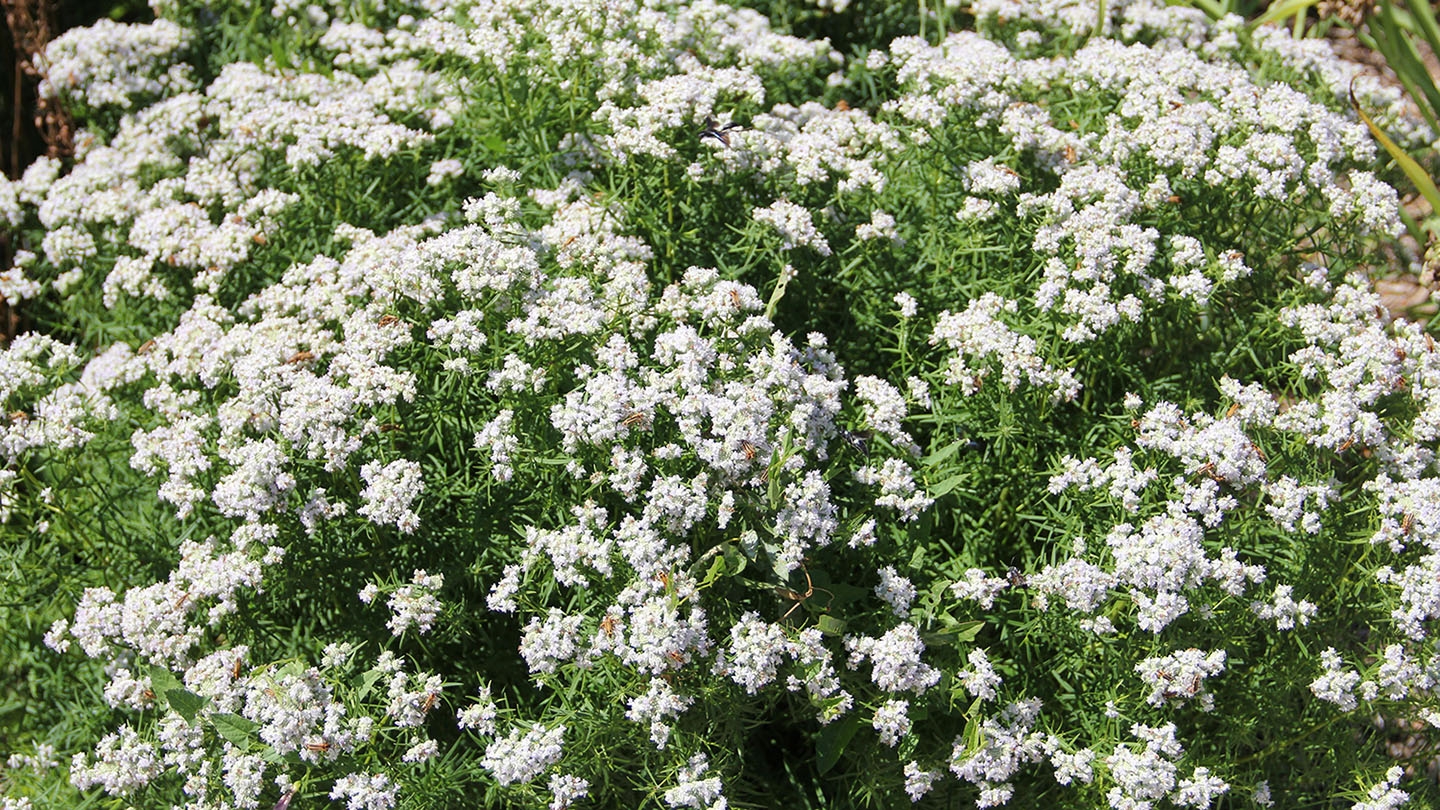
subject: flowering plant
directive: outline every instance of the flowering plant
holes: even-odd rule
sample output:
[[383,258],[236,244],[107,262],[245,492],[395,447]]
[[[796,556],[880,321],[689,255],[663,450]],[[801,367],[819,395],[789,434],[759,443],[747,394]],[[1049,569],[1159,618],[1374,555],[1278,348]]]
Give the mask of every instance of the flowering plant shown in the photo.
[[[12,567],[3,617],[11,699],[0,807],[74,806],[99,795],[118,805],[185,808],[531,806],[720,808],[745,805],[1215,807],[1347,801],[1361,809],[1437,795],[1425,771],[1435,733],[1440,551],[1435,444],[1440,435],[1440,354],[1423,326],[1387,316],[1366,275],[1384,261],[1405,262],[1396,194],[1347,98],[1353,90],[1395,128],[1434,140],[1388,90],[1313,42],[1153,3],[975,2],[968,31],[838,3],[762,14],[712,1],[220,6],[156,0],[154,24],[74,30],[50,46],[48,88],[85,127],[73,165],[43,159],[0,189],[0,217],[20,248],[0,287],[37,325],[4,349],[1,500]],[[931,33],[840,44],[815,33],[869,21]]]

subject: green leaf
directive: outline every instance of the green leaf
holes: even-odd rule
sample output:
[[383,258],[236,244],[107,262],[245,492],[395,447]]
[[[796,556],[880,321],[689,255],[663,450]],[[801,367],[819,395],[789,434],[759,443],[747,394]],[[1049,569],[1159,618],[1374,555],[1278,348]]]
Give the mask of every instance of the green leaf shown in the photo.
[[975,640],[985,625],[984,620],[975,620],[960,623],[956,629],[955,643],[969,643]]
[[169,669],[158,665],[151,665],[148,673],[152,690],[158,695],[164,695],[172,690],[183,689],[183,685]]
[[722,554],[714,558],[706,574],[698,586],[699,589],[704,589],[710,586],[715,582],[726,574],[727,568],[726,557]]
[[965,713],[966,724],[962,733],[965,744],[965,750],[967,754],[978,750],[982,747],[983,739],[981,731],[983,726],[979,720],[980,715],[979,710],[980,701],[978,698]]
[[922,464],[926,467],[935,467],[956,453],[965,442],[962,438],[957,440],[940,449],[923,459]]
[[819,774],[824,774],[837,763],[846,746],[854,736],[859,726],[858,714],[852,711],[840,720],[823,728],[817,739],[817,766]]
[[923,570],[925,560],[927,552],[925,546],[922,544],[916,546],[907,566],[908,570],[917,571]]
[[[1388,3],[1383,4],[1377,21],[1383,37],[1377,39],[1377,44],[1385,58],[1386,65],[1391,68],[1432,128],[1440,124],[1435,117],[1440,108],[1440,93],[1415,47],[1414,36],[1402,30],[1393,5]],[[1373,21],[1370,29],[1374,34],[1376,25]]]
[[366,694],[372,689],[374,685],[384,674],[381,670],[375,669],[370,669],[363,673],[359,680],[358,692],[362,695]]
[[748,560],[746,556],[740,548],[736,544],[727,544],[722,554],[726,564],[726,569],[732,577],[743,572],[747,566]]
[[956,622],[948,621],[946,628],[934,633],[926,634],[924,638],[927,646],[946,646],[973,642],[978,636],[986,623],[982,620],[975,620],[963,622]]
[[1278,22],[1291,17],[1300,12],[1305,11],[1318,4],[1318,0],[1282,0],[1269,6],[1266,12],[1253,21],[1249,26],[1252,31],[1263,25]]
[[198,713],[209,700],[189,690],[179,688],[165,690],[163,693],[171,708],[188,722],[193,722]]
[[784,296],[789,283],[797,273],[787,268],[783,268],[779,274],[771,296],[765,310],[765,317],[772,320],[779,303]]
[[848,623],[842,619],[828,615],[823,614],[819,617],[817,625],[823,635],[839,635],[844,633],[848,627]]
[[211,715],[211,720],[217,733],[224,739],[241,748],[250,748],[256,741],[254,733],[259,725],[239,715],[227,713],[219,713]]
[[952,491],[967,477],[967,473],[960,473],[949,477],[929,487],[929,494],[933,496],[942,496]]
[[1431,206],[1433,210],[1440,211],[1440,191],[1425,170],[1401,148],[1386,136],[1382,130],[1362,111],[1354,95],[1352,82],[1350,98],[1353,109],[1370,130],[1372,134],[1391,156],[1409,179]]
[[[1414,19],[1425,40],[1433,52],[1440,52],[1440,25],[1438,25],[1430,3],[1415,3],[1410,9]],[[1440,113],[1440,109],[1435,112]]]

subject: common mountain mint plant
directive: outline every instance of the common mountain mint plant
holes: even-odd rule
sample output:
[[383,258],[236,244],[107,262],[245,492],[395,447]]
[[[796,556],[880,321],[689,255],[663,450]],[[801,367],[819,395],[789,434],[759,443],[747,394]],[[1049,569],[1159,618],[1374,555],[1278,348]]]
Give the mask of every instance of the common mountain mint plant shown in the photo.
[[2,607],[8,712],[0,805],[225,808],[916,806],[1155,808],[1417,805],[1435,800],[1440,542],[1435,445],[1440,435],[1440,354],[1426,328],[1385,310],[1371,280],[1411,265],[1392,179],[1349,98],[1412,146],[1435,140],[1392,90],[1312,42],[1143,0],[983,2],[922,16],[843,3],[746,9],[707,1],[209,5],[156,0],[154,22],[73,30],[49,45],[43,86],[80,124],[73,160],[42,159],[0,186],[0,218],[14,248],[0,291],[31,328],[0,351],[0,511],[10,568]]

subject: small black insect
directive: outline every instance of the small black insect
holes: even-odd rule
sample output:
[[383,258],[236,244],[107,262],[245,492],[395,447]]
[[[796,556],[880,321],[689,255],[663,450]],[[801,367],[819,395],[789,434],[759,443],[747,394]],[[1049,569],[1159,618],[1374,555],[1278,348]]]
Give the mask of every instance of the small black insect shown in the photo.
[[730,139],[729,132],[740,127],[738,123],[731,123],[723,126],[719,126],[717,121],[711,116],[707,116],[704,129],[699,134],[699,138],[702,140],[707,137],[713,138],[726,147],[730,147]]
[[842,439],[853,449],[861,455],[868,455],[869,442],[872,435],[869,431],[852,431],[841,429],[839,432]]
[[1009,567],[1007,574],[1007,579],[1011,587],[1020,588],[1025,588],[1028,584],[1028,579],[1017,567]]

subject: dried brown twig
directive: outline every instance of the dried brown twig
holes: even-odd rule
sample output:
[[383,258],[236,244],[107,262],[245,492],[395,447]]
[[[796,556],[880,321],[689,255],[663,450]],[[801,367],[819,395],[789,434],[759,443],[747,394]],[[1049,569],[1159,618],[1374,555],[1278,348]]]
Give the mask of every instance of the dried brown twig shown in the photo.
[[[56,4],[51,0],[0,0],[15,46],[16,60],[15,109],[12,128],[10,164],[12,176],[18,176],[20,157],[19,150],[22,115],[21,74],[36,82],[44,76],[36,58],[52,38],[56,29]],[[73,121],[56,99],[46,99],[37,93],[35,99],[35,126],[45,144],[48,156],[63,158],[73,154]]]

